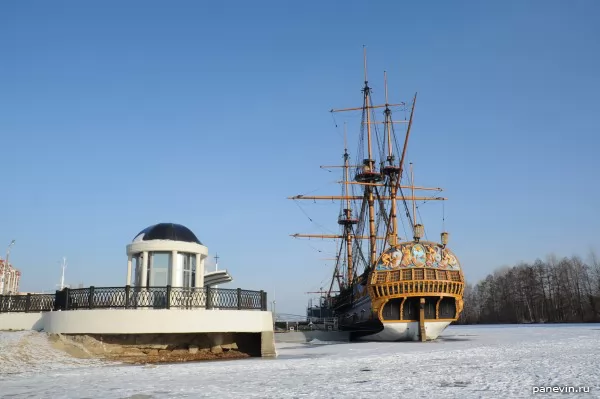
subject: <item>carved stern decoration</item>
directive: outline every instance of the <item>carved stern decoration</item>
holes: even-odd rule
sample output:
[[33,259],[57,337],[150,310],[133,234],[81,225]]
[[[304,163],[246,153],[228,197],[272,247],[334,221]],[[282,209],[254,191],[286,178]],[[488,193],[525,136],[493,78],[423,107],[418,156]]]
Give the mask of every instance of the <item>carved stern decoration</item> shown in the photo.
[[372,299],[373,311],[382,323],[422,321],[420,315],[422,300],[425,322],[445,321],[449,322],[454,321],[460,316],[463,306],[464,277],[457,257],[444,245],[433,242],[422,241],[418,242],[404,242],[393,246],[382,254],[369,277],[368,291]]

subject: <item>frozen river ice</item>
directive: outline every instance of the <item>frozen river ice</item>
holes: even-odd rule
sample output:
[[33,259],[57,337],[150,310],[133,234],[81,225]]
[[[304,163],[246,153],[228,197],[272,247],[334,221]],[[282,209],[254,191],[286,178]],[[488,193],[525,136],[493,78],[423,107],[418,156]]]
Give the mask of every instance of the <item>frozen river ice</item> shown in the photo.
[[[429,398],[516,398],[537,396],[582,397],[600,397],[600,324],[579,324],[573,325],[484,326],[451,326],[435,342],[278,344],[278,359],[261,359],[138,366],[108,364],[100,361],[75,359],[50,347],[43,334],[34,332],[0,332],[0,398],[138,398]],[[533,386],[554,387],[589,387],[590,393],[533,394]]]

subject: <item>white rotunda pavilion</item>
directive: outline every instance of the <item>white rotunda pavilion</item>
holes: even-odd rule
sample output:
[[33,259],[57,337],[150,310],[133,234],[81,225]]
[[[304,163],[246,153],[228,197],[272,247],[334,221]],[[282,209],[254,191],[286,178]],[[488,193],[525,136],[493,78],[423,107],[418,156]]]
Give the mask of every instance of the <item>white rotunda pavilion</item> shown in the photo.
[[136,235],[131,244],[127,245],[126,250],[128,259],[126,283],[130,286],[145,287],[156,287],[169,285],[175,287],[205,287],[205,260],[208,255],[208,248],[202,244],[193,232],[185,226],[172,223],[159,223],[146,228]]

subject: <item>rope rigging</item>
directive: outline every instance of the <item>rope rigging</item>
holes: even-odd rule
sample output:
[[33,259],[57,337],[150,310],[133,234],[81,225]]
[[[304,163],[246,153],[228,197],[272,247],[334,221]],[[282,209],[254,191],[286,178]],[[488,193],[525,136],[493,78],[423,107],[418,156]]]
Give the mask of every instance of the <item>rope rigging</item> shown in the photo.
[[[378,257],[396,244],[402,230],[407,241],[412,241],[417,221],[423,221],[420,209],[423,204],[438,198],[416,195],[414,190],[429,190],[437,194],[441,190],[425,187],[415,187],[412,174],[403,172],[416,99],[416,93],[411,107],[406,103],[388,104],[387,79],[385,86],[385,104],[373,104],[371,96],[374,90],[368,85],[365,59],[365,81],[362,90],[363,102],[362,107],[332,110],[332,119],[336,133],[340,134],[340,127],[333,112],[350,111],[352,123],[360,123],[359,131],[352,141],[358,147],[351,156],[348,151],[345,119],[343,123],[344,152],[343,179],[341,189],[336,189],[342,195],[310,196],[304,200],[339,200],[338,227],[335,232],[324,225],[317,223],[296,200],[296,204],[309,221],[323,231],[331,232],[335,235],[317,236],[323,238],[335,238],[335,264],[329,285],[324,286],[328,291],[324,293],[331,297],[336,283],[344,299],[323,302],[334,305],[338,310],[355,300],[354,295],[359,290],[349,289],[359,283],[373,269]],[[398,113],[401,119],[404,112],[404,121],[394,121],[391,107],[401,107]],[[445,209],[442,203],[442,225],[445,229]],[[382,124],[378,108],[384,108]],[[397,122],[405,122],[403,126],[395,128]],[[410,180],[404,186],[407,196],[403,189],[403,180]],[[321,254],[325,251],[311,246],[315,250]],[[321,167],[330,173],[334,172],[326,167]],[[308,234],[297,236],[314,237]],[[406,138],[396,136],[403,133]],[[427,231],[423,236],[428,240]],[[412,188],[412,195],[407,192]],[[412,238],[407,231],[412,231]],[[405,216],[410,228],[405,222]]]
[[297,200],[294,200],[294,202],[308,219],[309,221],[318,227],[322,230],[322,232],[326,231],[330,233],[335,234],[336,232],[314,221],[302,207]]

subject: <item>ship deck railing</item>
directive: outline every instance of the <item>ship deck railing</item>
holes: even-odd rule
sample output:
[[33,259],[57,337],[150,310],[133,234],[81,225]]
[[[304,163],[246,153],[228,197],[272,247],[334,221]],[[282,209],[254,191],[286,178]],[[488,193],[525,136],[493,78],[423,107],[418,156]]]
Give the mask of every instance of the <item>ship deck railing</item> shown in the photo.
[[440,281],[418,280],[416,281],[400,281],[396,282],[380,283],[371,286],[372,294],[374,298],[394,296],[429,295],[441,295],[462,296],[464,292],[464,283],[451,281]]
[[0,313],[21,312],[68,311],[83,309],[195,309],[254,310],[267,311],[267,294],[264,290],[256,291],[241,289],[228,289],[205,287],[173,287],[168,285],[159,287],[139,287],[135,286],[115,287],[93,287],[72,289],[66,288],[51,294],[30,294],[0,295]]

